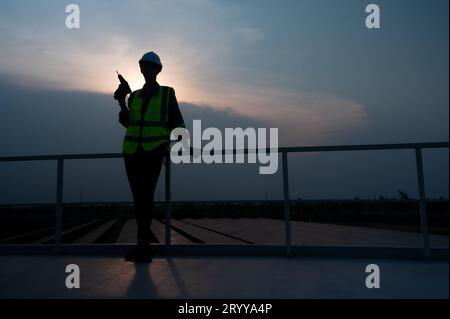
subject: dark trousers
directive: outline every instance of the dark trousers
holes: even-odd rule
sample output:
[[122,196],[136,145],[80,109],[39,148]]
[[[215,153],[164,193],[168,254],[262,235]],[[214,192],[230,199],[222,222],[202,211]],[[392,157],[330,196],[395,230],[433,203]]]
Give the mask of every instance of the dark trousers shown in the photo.
[[134,202],[134,211],[137,224],[137,239],[138,243],[150,243],[151,233],[150,229],[153,216],[153,202],[154,194],[162,165],[163,160],[166,153],[166,147],[163,146],[151,151],[145,151],[141,150],[134,154],[130,155],[124,155],[124,160],[126,171]]

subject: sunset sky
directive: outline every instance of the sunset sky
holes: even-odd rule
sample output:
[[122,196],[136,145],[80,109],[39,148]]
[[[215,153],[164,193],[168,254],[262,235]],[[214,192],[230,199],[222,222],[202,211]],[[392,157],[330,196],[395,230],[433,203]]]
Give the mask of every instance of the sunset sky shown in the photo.
[[[279,127],[281,146],[293,146],[448,141],[449,94],[448,0],[418,0],[374,1],[381,7],[381,30],[368,30],[365,26],[365,8],[369,1],[352,0],[278,1],[191,0],[153,1],[71,1],[79,5],[81,12],[81,29],[67,29],[65,7],[70,2],[3,0],[0,5],[0,103],[2,115],[0,133],[1,155],[89,152],[120,152],[122,130],[116,121],[117,108],[111,97],[118,84],[116,69],[127,78],[134,90],[144,85],[137,61],[146,51],[154,51],[160,55],[164,68],[158,79],[160,84],[174,86],[181,110],[186,104],[186,113],[199,118],[208,114],[216,114],[205,121],[213,126],[216,119],[231,119],[223,126],[237,126],[245,123],[268,127]],[[59,133],[68,136],[63,123],[40,126],[32,119],[38,117],[42,124],[49,120],[36,105],[38,95],[49,104],[62,94],[72,97],[72,102],[58,104],[59,120],[77,118],[70,115],[89,104],[92,123],[111,121],[107,129],[111,141],[84,142],[56,137]],[[441,167],[431,173],[430,188],[437,189],[435,194],[448,195],[448,168]],[[32,136],[20,133],[11,134],[18,125],[35,126]],[[95,132],[87,120],[85,128],[79,125],[74,130]],[[15,103],[21,103],[20,115],[27,114],[20,122]],[[437,160],[448,164],[448,150]],[[403,166],[403,160],[394,161],[393,170]],[[414,175],[407,187],[416,189]]]

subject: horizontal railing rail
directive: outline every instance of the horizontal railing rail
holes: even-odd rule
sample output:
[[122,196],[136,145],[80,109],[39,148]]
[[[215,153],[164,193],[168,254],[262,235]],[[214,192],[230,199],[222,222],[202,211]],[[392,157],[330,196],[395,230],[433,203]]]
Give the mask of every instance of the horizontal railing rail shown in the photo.
[[[449,142],[436,142],[434,143],[412,143],[390,144],[355,145],[325,146],[313,146],[291,147],[281,147],[271,150],[280,153],[291,153],[314,152],[345,151],[350,151],[387,150],[416,149],[445,148],[449,148]],[[96,153],[92,154],[70,154],[48,155],[6,156],[0,157],[0,162],[31,161],[68,159],[97,159],[120,158],[124,157],[122,153]],[[239,152],[247,153],[251,151],[259,151],[252,149],[245,148],[240,150],[221,150],[222,154]]]
[[[321,152],[346,151],[398,150],[414,150],[415,154],[419,199],[414,201],[419,203],[419,207],[422,239],[423,241],[423,253],[425,258],[429,259],[431,255],[430,250],[427,209],[426,205],[427,201],[426,196],[424,180],[422,150],[426,149],[449,148],[449,142],[436,142],[432,143],[413,143],[391,144],[356,145],[322,146],[282,147],[269,150],[281,153],[282,159],[283,200],[285,231],[285,240],[286,254],[290,255],[292,251],[290,217],[290,205],[292,202],[289,195],[288,168],[288,153]],[[0,162],[5,162],[55,160],[57,161],[57,180],[55,208],[55,251],[58,252],[60,248],[61,242],[63,204],[63,186],[64,160],[93,159],[106,159],[119,158],[123,157],[123,153],[103,153],[101,154],[74,154],[15,156],[6,156],[0,157]],[[170,227],[171,229],[171,205],[175,203],[171,199],[171,179],[170,158],[166,155],[165,164],[165,244],[168,252],[171,245]],[[258,150],[245,148],[238,150],[221,150],[222,154],[231,154],[244,153],[263,151],[270,151],[267,149]],[[362,200],[352,200],[355,201],[364,201]],[[306,202],[306,200],[300,200]]]

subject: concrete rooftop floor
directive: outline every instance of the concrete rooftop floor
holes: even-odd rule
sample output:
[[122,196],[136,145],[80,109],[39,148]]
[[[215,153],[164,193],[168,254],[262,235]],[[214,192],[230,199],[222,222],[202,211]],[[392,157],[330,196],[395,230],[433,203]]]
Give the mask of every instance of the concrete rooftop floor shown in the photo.
[[[435,298],[449,298],[449,261],[441,262],[324,258],[244,257],[215,257],[157,258],[150,264],[137,264],[124,262],[122,258],[113,257],[43,256],[0,256],[0,298],[245,298]],[[373,263],[379,265],[381,273],[381,289],[367,289],[365,285],[365,267]],[[80,266],[81,289],[67,289],[65,285],[66,274],[65,267],[69,264],[76,264]]]

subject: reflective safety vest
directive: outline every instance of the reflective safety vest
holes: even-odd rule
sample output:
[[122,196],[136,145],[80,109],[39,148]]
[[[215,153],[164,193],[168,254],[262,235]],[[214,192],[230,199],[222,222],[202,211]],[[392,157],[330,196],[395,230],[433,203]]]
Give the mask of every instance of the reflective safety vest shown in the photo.
[[140,90],[133,92],[130,108],[130,114],[126,133],[123,144],[123,153],[131,154],[136,152],[140,143],[145,151],[152,150],[170,140],[170,130],[166,127],[168,118],[168,112],[169,94],[172,88],[165,86],[160,86],[158,92],[150,98],[149,104],[143,118],[142,117],[143,98],[141,97]]

